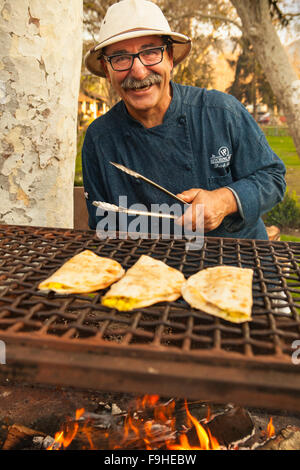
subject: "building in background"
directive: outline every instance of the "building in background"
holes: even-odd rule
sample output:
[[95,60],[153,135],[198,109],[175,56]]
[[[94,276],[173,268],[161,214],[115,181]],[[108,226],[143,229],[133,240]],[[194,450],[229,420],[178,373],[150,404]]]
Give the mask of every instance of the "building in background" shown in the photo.
[[109,108],[107,104],[108,100],[104,97],[95,93],[84,91],[80,91],[78,101],[78,125],[79,129],[85,128],[87,124],[101,115],[105,114]]

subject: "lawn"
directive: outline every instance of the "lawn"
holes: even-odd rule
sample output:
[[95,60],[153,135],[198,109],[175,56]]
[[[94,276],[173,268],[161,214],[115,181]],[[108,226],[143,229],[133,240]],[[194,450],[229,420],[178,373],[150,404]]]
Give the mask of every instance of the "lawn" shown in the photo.
[[284,162],[287,167],[300,168],[300,159],[297,154],[293,141],[292,137],[288,136],[266,136],[267,140],[270,146],[274,151]]
[[283,161],[287,169],[286,178],[287,185],[290,191],[295,191],[300,200],[300,159],[297,154],[292,138],[293,137],[287,136],[267,136],[267,140],[269,144],[273,150]]
[[300,242],[300,237],[298,237],[290,235],[281,234],[280,236],[280,240],[283,241],[291,241]]
[[[268,142],[270,146],[278,156],[284,163],[286,167],[286,181],[288,189],[291,192],[295,191],[300,203],[300,159],[298,156],[292,137],[285,135],[286,136],[280,135],[267,135],[266,137]],[[284,229],[283,229],[279,239],[284,240],[300,242],[300,238],[293,234],[284,234]]]
[[[281,158],[284,163],[286,167],[286,178],[287,186],[290,192],[295,191],[300,203],[300,159],[297,153],[291,136],[267,136],[267,140],[270,146],[277,155]],[[281,236],[281,240],[294,241],[300,242],[300,237],[289,234],[284,234],[284,228]]]
[[83,186],[82,170],[81,151],[85,135],[85,132],[81,130],[78,134],[77,137],[77,152],[75,166],[75,174],[74,185],[77,186]]

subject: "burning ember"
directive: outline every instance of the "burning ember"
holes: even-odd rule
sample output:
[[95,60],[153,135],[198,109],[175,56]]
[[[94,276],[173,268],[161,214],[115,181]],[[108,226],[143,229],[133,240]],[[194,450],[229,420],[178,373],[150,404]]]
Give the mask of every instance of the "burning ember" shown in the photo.
[[[43,430],[32,429],[17,423],[10,425],[2,450],[16,449],[81,450],[146,450],[194,451],[201,450],[261,450],[300,449],[300,427],[289,423],[290,416],[286,416],[286,426],[275,431],[273,419],[252,410],[252,415],[244,408],[230,404],[209,404],[201,402],[188,402],[180,399],[164,401],[157,395],[147,395],[130,402],[125,399],[124,412],[115,402],[97,401],[95,412],[86,411],[83,407],[77,410],[75,416],[64,421],[59,431],[53,437]],[[284,420],[275,413],[276,428]]]
[[[182,408],[176,413],[176,402],[172,399],[165,403],[159,403],[159,395],[146,395],[142,398],[138,398],[126,414],[121,412],[117,414],[118,422],[108,423],[107,427],[99,425],[99,415],[85,412],[84,408],[76,410],[75,420],[68,419],[60,431],[56,433],[53,441],[46,450],[63,450],[69,447],[73,440],[78,437],[78,433],[83,436],[88,444],[85,448],[93,449],[100,448],[93,443],[95,429],[105,428],[101,435],[104,449],[118,450],[133,449],[156,450],[202,450],[239,449],[237,444],[228,447],[221,439],[221,444],[214,433],[221,435],[218,424],[211,415],[211,411],[208,406],[206,418],[197,419],[190,411],[186,399]],[[267,439],[275,435],[275,430],[271,418],[266,429],[262,431],[262,435]],[[230,419],[236,419],[233,411]],[[178,420],[179,415],[183,413],[183,418]],[[242,413],[239,419],[244,419]],[[94,418],[98,419],[97,423]]]
[[[176,402],[172,400],[165,404],[159,404],[159,395],[146,395],[141,399],[137,399],[136,406],[125,416],[122,438],[115,443],[116,437],[105,434],[111,449],[125,449],[142,447],[148,450],[162,449],[179,450],[200,450],[219,449],[220,447],[217,441],[211,434],[208,428],[207,431],[189,411],[187,403],[185,401],[186,419],[186,423],[183,427],[182,431],[178,432],[176,428],[176,420],[174,412]],[[47,450],[60,450],[65,449],[69,446],[76,436],[79,430],[88,438],[90,449],[95,449],[91,435],[91,426],[83,419],[83,426],[80,421],[84,417],[85,411],[83,408],[76,411],[75,421],[70,419],[64,424],[63,429],[56,433],[52,444],[47,447]],[[199,442],[195,445],[190,443],[186,433],[194,426]]]
[[[199,442],[199,446],[191,446],[187,437],[186,434],[180,434],[179,438],[180,444],[178,445],[170,445],[166,448],[173,450],[219,450],[220,446],[216,438],[212,436],[208,427],[207,432],[204,427],[200,424],[196,418],[191,415],[188,409],[186,401],[185,404],[188,421],[188,424],[192,424],[195,428]],[[208,422],[209,420],[209,414],[205,421]]]
[[[76,410],[75,416],[75,422],[70,420],[65,423],[64,429],[56,433],[54,439],[53,443],[46,449],[49,450],[58,450],[62,448],[64,449],[68,447],[71,443],[75,437],[78,431],[79,427],[79,423],[78,421],[85,411],[84,408]],[[91,449],[93,449],[92,442],[91,443]]]
[[[206,418],[199,420],[190,412],[187,402],[184,403],[184,421],[180,424],[176,422],[175,401],[171,400],[163,404],[159,403],[159,395],[146,395],[142,398],[138,398],[135,404],[126,414],[121,413],[122,423],[112,430],[103,432],[104,448],[117,450],[124,449],[136,449],[155,450],[159,449],[178,450],[218,450],[228,448],[219,442],[210,430],[211,414],[209,406]],[[87,413],[83,408],[76,411],[75,420],[67,420],[62,429],[56,433],[53,441],[46,450],[63,450],[69,447],[79,432],[84,435],[90,449],[96,448],[93,442],[93,426],[97,427],[93,421],[93,414]],[[276,434],[271,417],[266,430],[261,433],[269,438]],[[230,449],[238,449],[237,444]]]
[[273,437],[275,434],[275,429],[273,425],[272,418],[271,416],[270,421],[267,428],[267,433],[268,437]]
[[[159,395],[146,395],[142,398],[137,400],[134,407],[125,415],[121,435],[120,431],[116,431],[111,434],[107,431],[105,435],[110,449],[133,449],[142,448],[148,450],[166,449],[175,450],[216,450],[221,448],[217,440],[206,425],[209,420],[210,410],[208,410],[208,415],[203,421],[203,425],[190,413],[187,402],[185,400],[185,418],[179,429],[176,422],[175,407],[175,401],[171,400],[163,404],[159,404]],[[70,419],[63,425],[63,429],[56,433],[52,444],[47,447],[47,450],[62,450],[67,448],[75,438],[79,430],[87,437],[90,449],[95,449],[92,438],[92,429],[91,420],[84,419],[85,413],[85,409],[80,409],[76,411],[75,421]]]

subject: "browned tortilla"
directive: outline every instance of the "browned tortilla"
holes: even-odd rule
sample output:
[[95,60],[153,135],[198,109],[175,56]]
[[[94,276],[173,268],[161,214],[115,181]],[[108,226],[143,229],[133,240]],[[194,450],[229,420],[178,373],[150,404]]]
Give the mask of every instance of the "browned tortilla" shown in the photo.
[[136,263],[126,272],[125,276],[112,286],[102,299],[103,305],[123,311],[129,311],[136,308],[149,306],[158,302],[167,301],[174,301],[181,296],[181,288],[185,280],[183,274],[179,271],[169,266],[163,262],[152,258],[143,254]]
[[253,273],[252,269],[241,268],[229,266],[217,266],[210,268],[204,269],[191,276],[182,287],[182,297],[193,307],[199,309],[205,312],[235,323],[239,323],[251,320],[252,302],[253,304],[252,293],[252,283]]
[[86,250],[71,258],[65,263],[53,274],[48,278],[40,283],[38,288],[42,290],[52,290],[61,293],[69,294],[70,293],[87,293],[103,289],[107,287],[122,277],[125,271],[118,262],[109,258],[99,256],[90,250]]

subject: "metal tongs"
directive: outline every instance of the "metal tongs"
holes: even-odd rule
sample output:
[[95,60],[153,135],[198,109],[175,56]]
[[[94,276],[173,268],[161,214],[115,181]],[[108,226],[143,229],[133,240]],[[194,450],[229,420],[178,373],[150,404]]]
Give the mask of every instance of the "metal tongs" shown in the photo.
[[[154,212],[143,211],[131,209],[123,208],[125,207],[118,206],[101,201],[93,201],[93,205],[101,208],[106,211],[112,211],[121,213],[125,213],[135,215],[142,215],[162,218],[177,219],[179,216],[169,214]],[[151,185],[155,187],[161,191],[167,194],[174,199],[184,204],[187,204],[184,200],[178,197],[174,194],[151,180],[136,172],[120,164],[113,162],[109,162],[114,166],[120,170],[138,179],[140,179]]]
[[161,213],[155,212],[142,211],[140,210],[129,209],[102,201],[93,201],[93,205],[102,209],[106,211],[110,211],[122,213],[126,213],[130,215],[140,215],[156,217],[162,218],[177,219],[178,217],[174,215],[170,214]]
[[120,170],[138,179],[140,179],[151,185],[155,187],[161,191],[167,194],[176,200],[184,204],[186,204],[186,202],[182,199],[178,197],[174,194],[151,180],[136,172],[120,164],[114,162],[110,162],[111,164]]

